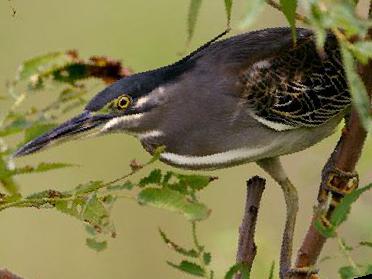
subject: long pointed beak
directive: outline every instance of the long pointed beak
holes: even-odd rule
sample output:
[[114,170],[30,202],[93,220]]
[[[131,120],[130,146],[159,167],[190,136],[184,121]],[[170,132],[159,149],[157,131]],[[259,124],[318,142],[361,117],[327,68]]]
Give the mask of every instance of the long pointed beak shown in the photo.
[[88,111],[86,111],[81,114],[65,122],[56,128],[50,131],[27,143],[16,151],[13,155],[14,157],[18,157],[34,153],[52,145],[76,138],[81,138],[95,133],[97,127],[99,127],[113,117],[109,115],[95,115]]

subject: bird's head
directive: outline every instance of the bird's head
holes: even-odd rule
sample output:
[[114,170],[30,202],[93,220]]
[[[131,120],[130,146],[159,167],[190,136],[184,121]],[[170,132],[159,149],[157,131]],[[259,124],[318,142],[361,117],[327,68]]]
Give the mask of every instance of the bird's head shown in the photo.
[[173,64],[154,70],[133,75],[122,79],[109,86],[95,96],[87,105],[82,113],[65,122],[56,128],[27,143],[16,151],[14,156],[24,156],[41,150],[52,145],[70,140],[116,132],[139,133],[145,133],[150,130],[160,119],[159,113],[154,113],[157,109],[164,105],[171,96],[167,93],[165,88],[172,82],[177,82],[177,78],[182,74],[193,68],[199,58],[203,56],[204,50],[206,49],[216,41],[228,33],[230,29],[228,29],[223,32],[187,56]]
[[151,117],[153,110],[165,103],[165,96],[162,84],[166,83],[166,79],[170,78],[169,74],[165,73],[163,68],[159,70],[137,74],[120,80],[101,91],[88,103],[82,113],[65,122],[54,129],[27,143],[16,151],[14,156],[22,156],[36,152],[55,144],[65,142],[74,139],[78,139],[110,133],[121,132],[134,133],[144,131],[151,128],[151,124],[157,121]]

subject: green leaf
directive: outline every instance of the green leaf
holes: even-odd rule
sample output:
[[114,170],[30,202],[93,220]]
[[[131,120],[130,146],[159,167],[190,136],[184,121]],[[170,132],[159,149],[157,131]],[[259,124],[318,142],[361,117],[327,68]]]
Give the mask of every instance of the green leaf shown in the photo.
[[199,255],[199,253],[194,249],[186,249],[180,246],[174,242],[170,240],[164,232],[160,229],[159,228],[159,232],[163,241],[172,249],[178,253],[185,256],[192,257],[198,257]]
[[250,277],[250,273],[248,268],[246,264],[242,263],[238,263],[234,265],[233,265],[225,275],[224,279],[233,279],[236,274],[240,273],[241,275],[241,279],[249,279]]
[[215,178],[210,176],[198,175],[193,175],[195,174],[189,175],[176,174],[176,175],[179,180],[180,185],[186,188],[187,187],[191,188],[193,190],[198,191],[203,189],[210,184],[210,182],[214,180]]
[[149,175],[145,177],[140,180],[139,185],[140,187],[144,187],[150,184],[161,184],[162,174],[160,169],[155,169],[151,171]]
[[138,201],[140,204],[153,206],[158,208],[162,208],[171,211],[179,213],[185,216],[189,220],[201,220],[206,219],[209,215],[209,211],[205,205],[201,203],[189,201],[186,196],[176,191],[165,188],[160,189],[156,188],[147,188],[138,193]]
[[207,252],[204,252],[203,255],[203,261],[205,265],[209,265],[211,261],[212,257],[211,258],[211,253]]
[[179,270],[195,276],[200,277],[204,277],[206,274],[206,272],[204,268],[199,265],[195,263],[184,260],[178,265],[171,262],[167,262],[168,264],[169,265]]
[[250,0],[248,1],[247,2],[248,6],[247,8],[247,12],[244,17],[244,20],[241,22],[240,27],[242,29],[246,28],[254,22],[254,21],[263,10],[265,6],[266,1],[264,0]]
[[339,272],[341,279],[353,279],[360,276],[361,275],[357,269],[351,266],[344,266],[339,269]]
[[314,224],[316,229],[324,236],[328,238],[336,236],[336,231],[339,226],[344,222],[345,222],[350,212],[352,204],[357,201],[362,194],[372,188],[372,183],[362,188],[358,189],[347,195],[342,199],[340,203],[335,209],[332,214],[328,224],[324,225],[320,219],[316,220]]
[[275,261],[273,261],[273,262],[270,269],[269,277],[267,278],[271,279],[274,279],[275,265]]
[[111,185],[107,187],[107,190],[112,191],[128,190],[132,190],[133,189],[135,185],[129,181],[124,182],[126,183],[115,185]]
[[369,61],[367,60],[372,57],[372,41],[359,41],[355,43],[354,43],[350,49],[355,57],[362,63],[365,64]]
[[31,194],[26,197],[26,199],[35,199],[52,198],[59,198],[68,197],[69,195],[58,191],[52,190],[45,190],[43,191]]
[[79,185],[75,188],[74,192],[77,194],[81,194],[90,193],[95,191],[101,187],[103,183],[102,181],[91,181],[91,182],[84,184]]
[[85,203],[83,200],[79,199],[75,199],[71,201],[60,200],[55,202],[55,208],[59,211],[63,213],[74,217],[80,220],[81,220],[81,212],[80,214],[81,207],[85,205]]
[[32,77],[32,76],[40,74],[42,72],[50,71],[58,67],[68,64],[71,60],[71,58],[63,52],[55,52],[36,57],[26,61],[19,67],[17,75],[17,80],[25,80]]
[[27,166],[16,168],[12,170],[8,170],[4,173],[0,167],[0,178],[4,178],[16,175],[26,174],[35,173],[45,172],[58,169],[74,166],[75,165],[64,163],[47,163],[43,162],[36,166]]
[[226,15],[227,19],[227,25],[230,26],[231,18],[232,10],[233,0],[224,0],[225,6]]
[[90,235],[95,236],[97,235],[97,230],[92,226],[88,224],[86,224],[85,227],[86,232]]
[[0,131],[0,137],[3,137],[15,134],[22,132],[27,128],[31,125],[30,124],[22,114],[22,116],[18,115],[20,116],[15,117],[15,119],[10,123],[2,129]]
[[57,124],[52,123],[40,124],[42,123],[37,123],[31,127],[26,129],[24,139],[24,143],[26,143],[34,139],[57,126]]
[[102,202],[98,199],[96,194],[95,193],[91,195],[91,196],[87,202],[83,211],[82,212],[82,220],[83,220],[94,226],[102,226],[106,225],[109,215],[107,211]]
[[342,199],[340,203],[335,209],[331,217],[330,221],[332,225],[336,228],[340,226],[340,224],[344,222],[347,218],[350,212],[352,204],[356,202],[362,194],[371,189],[372,187],[372,183],[362,188],[358,189],[347,195]]
[[280,5],[281,3],[282,10],[290,26],[292,31],[292,35],[293,41],[296,41],[296,17],[295,19],[296,14],[297,4],[297,0],[280,0]]
[[93,238],[87,238],[86,241],[86,245],[90,248],[98,252],[105,250],[107,247],[107,241],[99,241]]
[[165,150],[166,147],[164,146],[159,146],[161,147],[157,147],[153,154],[151,159],[150,160],[147,164],[149,164],[154,163],[154,162],[159,160],[161,155]]
[[367,241],[363,241],[359,243],[360,246],[364,246],[367,247],[372,248],[372,242]]
[[351,53],[346,46],[342,42],[341,46],[341,50],[343,61],[344,67],[347,77],[349,87],[351,92],[353,104],[357,110],[361,121],[366,131],[368,131],[371,127],[372,118],[370,115],[370,103],[366,89],[363,82],[357,72],[355,62],[353,57]]
[[188,41],[191,41],[192,37],[193,37],[197,20],[201,6],[202,2],[202,0],[190,0],[190,4],[188,14],[188,30],[187,28],[188,34]]
[[332,238],[336,236],[336,232],[334,227],[332,226],[327,225],[323,224],[322,220],[318,219],[316,221],[315,219],[314,225],[318,232],[323,236],[327,238]]

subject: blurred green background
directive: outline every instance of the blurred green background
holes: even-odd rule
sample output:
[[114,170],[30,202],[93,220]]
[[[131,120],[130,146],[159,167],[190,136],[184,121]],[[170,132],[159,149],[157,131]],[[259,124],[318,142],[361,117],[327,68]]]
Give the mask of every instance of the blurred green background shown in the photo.
[[[126,0],[63,0],[17,0],[10,2],[18,10],[14,18],[7,0],[1,0],[0,6],[0,92],[5,96],[6,82],[14,77],[17,67],[23,60],[55,50],[77,49],[84,58],[93,55],[105,55],[123,60],[125,64],[138,72],[167,64],[177,59],[185,47],[187,10],[189,1],[183,0],[134,1]],[[177,262],[179,258],[163,244],[156,229],[161,226],[171,237],[186,245],[191,243],[189,225],[181,216],[153,208],[148,208],[126,201],[120,201],[113,211],[118,237],[109,241],[109,249],[98,254],[85,246],[86,234],[80,222],[54,211],[27,209],[12,209],[0,213],[0,267],[5,267],[27,278],[35,279],[54,278],[190,278],[166,266],[165,260],[173,260]],[[149,157],[134,138],[122,134],[66,144],[39,154],[17,160],[20,165],[42,161],[58,161],[75,163],[81,167],[19,177],[23,193],[29,193],[48,188],[67,189],[85,181],[116,178],[129,170],[128,163],[133,158],[143,161]],[[221,177],[201,194],[201,199],[213,209],[211,217],[200,225],[200,236],[213,256],[213,267],[217,273],[216,278],[222,278],[222,274],[234,262],[237,244],[238,229],[241,220],[245,196],[245,180],[255,174],[266,176],[256,165],[252,164],[208,173]],[[300,244],[309,223],[319,184],[320,171],[337,139],[337,134],[310,149],[283,158],[283,162],[294,184],[298,186],[301,202],[295,241],[295,248]],[[264,195],[256,234],[258,249],[253,278],[267,278],[271,262],[278,259],[282,229],[284,221],[284,202],[278,186],[270,178]],[[368,193],[353,209],[351,218],[340,230],[341,235],[352,245],[361,240],[372,241],[372,193]],[[195,48],[225,29],[225,16],[222,0],[204,0],[195,35],[191,48]],[[337,278],[337,268],[348,263],[339,254],[335,241],[330,240],[323,251],[324,256],[339,256],[320,264],[323,278]],[[280,13],[268,7],[249,30],[286,25],[286,21]],[[370,137],[358,167],[362,185],[372,181],[372,141]],[[247,0],[237,0],[234,7],[232,26],[236,27],[243,18]],[[371,258],[372,253],[362,249],[353,254],[357,262],[365,263]],[[57,92],[51,92],[35,96],[37,102],[49,101]],[[0,111],[4,110],[8,104],[2,100],[0,104]],[[233,33],[242,32],[234,27]],[[159,162],[161,168],[169,168]]]

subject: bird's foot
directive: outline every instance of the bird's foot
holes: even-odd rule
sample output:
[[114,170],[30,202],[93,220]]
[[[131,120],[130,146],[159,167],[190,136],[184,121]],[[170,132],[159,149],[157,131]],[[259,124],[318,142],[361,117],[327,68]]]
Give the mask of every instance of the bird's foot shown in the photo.
[[359,181],[359,177],[357,172],[347,172],[342,170],[338,168],[333,165],[327,167],[325,171],[325,176],[324,183],[322,183],[322,189],[321,194],[323,197],[329,193],[331,193],[337,198],[334,200],[337,204],[336,200],[340,200],[346,195],[350,193],[354,190],[358,188]]
[[318,268],[310,267],[294,267],[287,271],[285,279],[289,278],[288,279],[292,278],[294,276],[299,275],[306,276],[305,279],[319,278],[312,275],[317,275],[319,271],[319,269]]

